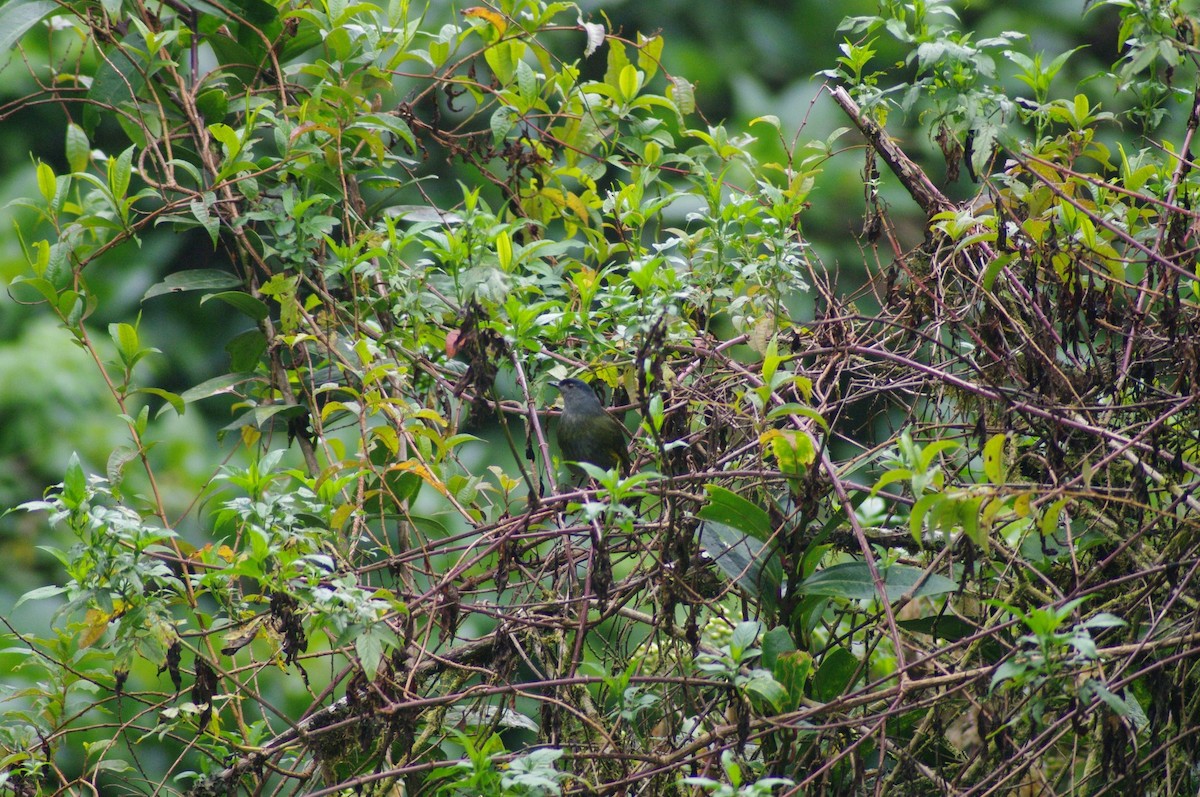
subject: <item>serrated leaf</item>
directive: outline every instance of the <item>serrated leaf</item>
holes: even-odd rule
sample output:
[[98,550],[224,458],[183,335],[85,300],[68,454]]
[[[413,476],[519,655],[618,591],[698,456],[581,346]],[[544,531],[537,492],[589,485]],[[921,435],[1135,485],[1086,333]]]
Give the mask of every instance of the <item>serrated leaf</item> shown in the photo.
[[106,476],[110,484],[115,491],[123,481],[125,468],[132,461],[137,458],[137,450],[129,446],[118,446],[110,453],[106,465]]
[[675,104],[680,114],[685,115],[693,113],[695,109],[694,87],[690,82],[681,77],[673,76],[670,80],[670,85],[668,89],[668,96]]
[[518,89],[522,97],[529,101],[538,95],[536,75],[531,67],[525,61],[519,61],[516,67],[516,74]]

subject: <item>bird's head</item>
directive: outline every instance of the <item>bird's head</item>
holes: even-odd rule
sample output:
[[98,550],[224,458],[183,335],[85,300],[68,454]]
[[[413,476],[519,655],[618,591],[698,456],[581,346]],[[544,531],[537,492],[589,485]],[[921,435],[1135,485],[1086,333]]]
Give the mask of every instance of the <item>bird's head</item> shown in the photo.
[[562,394],[565,411],[569,412],[602,409],[600,401],[592,387],[581,380],[573,378],[569,378],[550,383]]

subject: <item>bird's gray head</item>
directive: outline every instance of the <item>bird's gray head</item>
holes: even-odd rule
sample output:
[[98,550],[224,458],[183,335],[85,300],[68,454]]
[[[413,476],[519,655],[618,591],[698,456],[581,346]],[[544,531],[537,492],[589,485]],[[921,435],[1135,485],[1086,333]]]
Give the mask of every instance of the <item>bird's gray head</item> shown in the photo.
[[593,409],[602,409],[602,405],[591,386],[581,380],[572,378],[549,383],[559,390],[563,397],[564,410],[569,412],[574,411],[583,411]]

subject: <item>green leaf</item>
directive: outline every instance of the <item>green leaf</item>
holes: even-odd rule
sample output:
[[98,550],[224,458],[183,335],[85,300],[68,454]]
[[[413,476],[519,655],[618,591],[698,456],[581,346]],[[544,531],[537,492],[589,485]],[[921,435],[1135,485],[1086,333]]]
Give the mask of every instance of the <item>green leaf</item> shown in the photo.
[[117,348],[119,354],[124,364],[129,367],[135,364],[139,358],[140,350],[140,344],[137,331],[133,325],[126,323],[116,323],[109,326],[109,333]]
[[706,521],[701,524],[699,532],[701,546],[724,573],[750,594],[767,600],[776,595],[782,582],[782,566],[777,556],[769,556],[764,544],[730,526],[714,521]]
[[127,147],[117,158],[110,157],[108,161],[107,175],[109,188],[114,198],[119,202],[125,198],[128,192],[132,171],[132,159],[134,147]]
[[231,357],[231,369],[236,372],[250,372],[255,369],[266,349],[266,338],[260,330],[256,328],[247,330],[231,339],[225,348]]
[[170,406],[175,410],[177,414],[182,416],[186,409],[184,400],[179,395],[159,388],[149,387],[140,387],[131,392],[153,395],[163,399]]
[[1005,460],[1005,448],[1010,436],[1005,433],[999,433],[991,437],[984,446],[983,455],[983,466],[985,475],[993,484],[1002,485],[1006,483],[1007,471],[1007,464]]
[[794,711],[800,707],[808,680],[812,672],[813,662],[812,655],[804,651],[793,651],[780,654],[772,669],[774,676],[786,691],[788,700],[781,708],[786,711]]
[[273,22],[277,19],[279,12],[277,8],[264,0],[228,0],[229,4],[241,10],[240,16],[256,27],[261,27]]
[[979,631],[978,627],[950,614],[904,620],[897,620],[897,625],[907,630],[931,636],[938,639],[955,642],[973,635]]
[[293,404],[276,404],[252,408],[224,427],[221,431],[236,431],[245,426],[250,426],[257,429],[267,429],[277,415],[285,419],[304,416],[308,412],[305,407]]
[[143,297],[143,301],[160,295],[187,291],[200,290],[217,291],[228,288],[238,287],[242,285],[242,281],[234,275],[228,272],[214,269],[194,269],[169,275],[162,281],[152,286]]
[[638,37],[638,51],[637,62],[638,68],[645,72],[647,78],[651,77],[658,71],[665,42],[664,38],[660,35],[646,37],[639,32]]
[[106,465],[106,476],[115,492],[123,480],[125,469],[129,463],[137,458],[138,454],[137,450],[130,446],[118,446],[110,453]]
[[772,673],[764,669],[754,669],[748,677],[738,685],[748,693],[761,697],[768,701],[775,710],[781,710],[787,697],[787,693],[783,686],[775,679]]
[[146,44],[140,33],[133,31],[118,44],[108,49],[98,67],[82,111],[82,125],[87,135],[92,136],[103,115],[112,113],[104,110],[132,106],[136,99],[142,97],[145,87],[145,62],[132,60],[134,53],[145,52]]
[[48,204],[52,202],[57,192],[57,181],[52,167],[45,163],[39,161],[36,170],[36,174],[39,191]]
[[635,66],[631,64],[626,64],[619,73],[616,87],[620,93],[621,99],[626,102],[632,101],[636,97],[640,90],[642,85],[643,76]]
[[681,115],[688,115],[695,111],[694,87],[691,83],[682,77],[672,76],[670,80],[670,86],[668,90],[668,96],[673,100]]
[[1068,503],[1068,499],[1059,499],[1045,509],[1038,523],[1040,532],[1043,537],[1053,537],[1058,528],[1059,520],[1062,511]]
[[43,301],[57,305],[58,292],[53,284],[48,280],[40,278],[32,278],[18,275],[10,282],[9,293],[14,300],[23,304],[33,304]]
[[499,144],[503,142],[511,130],[515,127],[518,116],[516,112],[511,108],[506,106],[501,106],[491,115],[490,124],[493,140],[493,144]]
[[87,498],[87,479],[77,453],[72,453],[69,459],[64,480],[62,498],[64,504],[71,509],[77,509]]
[[512,81],[516,68],[516,64],[519,59],[516,49],[517,42],[512,40],[505,40],[487,48],[484,52],[485,59],[500,84],[507,85]]
[[264,302],[242,291],[228,291],[204,295],[200,301],[201,306],[212,299],[220,300],[234,307],[257,322],[263,320],[269,315],[269,308]]
[[202,92],[196,99],[197,109],[208,123],[215,123],[224,119],[228,112],[228,94],[224,91],[217,88]]
[[0,8],[0,53],[11,54],[24,34],[52,13],[60,8],[60,4],[51,0],[11,0]]
[[718,485],[704,485],[708,498],[708,503],[697,512],[697,516],[703,519],[718,522],[743,532],[763,542],[767,541],[773,533],[769,517],[765,510],[727,489]]
[[410,505],[420,491],[424,481],[420,475],[409,470],[390,470],[384,473],[382,480],[382,486],[385,490],[384,494],[389,502],[394,504],[397,509],[408,503]]
[[816,699],[823,702],[828,702],[842,695],[850,684],[860,666],[858,659],[844,647],[835,647],[825,655],[813,678],[813,694]]
[[778,116],[772,115],[765,115],[752,119],[749,123],[750,127],[756,124],[767,124],[774,128],[779,133],[782,129],[782,125]]
[[729,644],[730,649],[734,654],[734,658],[740,661],[742,657],[742,653],[751,647],[754,643],[761,631],[761,625],[756,621],[742,621],[734,628]]
[[909,524],[911,533],[915,543],[921,546],[925,523],[925,518],[929,511],[945,498],[942,493],[932,493],[924,496],[915,503],[910,511]]
[[984,290],[991,292],[996,278],[1003,269],[1006,266],[1016,258],[1016,254],[1006,252],[997,255],[989,262],[981,276],[981,283]]
[[[833,597],[855,600],[874,600],[877,595],[869,568],[864,562],[846,562],[826,568],[815,573],[801,583],[800,590],[803,594]],[[921,584],[912,597],[932,596],[954,592],[957,588],[956,582],[937,574],[926,574],[923,570],[905,565],[895,564],[881,570],[888,601],[893,602],[911,591],[920,580]]]
[[527,101],[535,99],[538,95],[537,78],[532,68],[523,61],[519,61],[516,67],[516,74],[518,90],[523,99]]
[[204,192],[201,200],[194,200],[190,202],[190,209],[193,215],[209,234],[215,249],[218,242],[220,227],[220,219],[210,211],[216,200],[214,192]]
[[207,380],[185,391],[180,396],[185,403],[191,403],[217,395],[233,393],[232,387],[255,378],[242,373],[230,373]]
[[380,665],[385,649],[384,640],[378,627],[372,627],[355,636],[355,649],[359,662],[368,680],[373,680]]
[[67,588],[53,585],[48,585],[31,590],[23,594],[14,605],[14,609],[31,600],[40,600],[57,596],[67,592]]
[[781,626],[776,626],[765,634],[761,643],[762,653],[761,664],[769,669],[774,669],[778,658],[782,654],[797,650],[796,646],[788,630]]
[[904,468],[896,468],[886,471],[876,482],[870,492],[870,496],[875,496],[885,487],[895,482],[911,480],[914,474],[910,469]]
[[81,127],[74,123],[69,123],[67,128],[65,150],[71,172],[81,172],[86,169],[90,159],[90,145],[87,135]]

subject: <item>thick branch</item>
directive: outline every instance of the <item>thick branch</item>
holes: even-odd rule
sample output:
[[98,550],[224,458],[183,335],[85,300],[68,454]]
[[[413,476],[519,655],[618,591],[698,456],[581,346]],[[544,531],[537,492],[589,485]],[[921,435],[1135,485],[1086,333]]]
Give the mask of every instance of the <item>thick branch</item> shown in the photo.
[[831,95],[855,124],[871,145],[880,155],[903,184],[914,199],[928,215],[954,208],[954,204],[936,187],[925,173],[905,154],[897,143],[875,122],[864,114],[842,86],[831,89]]

